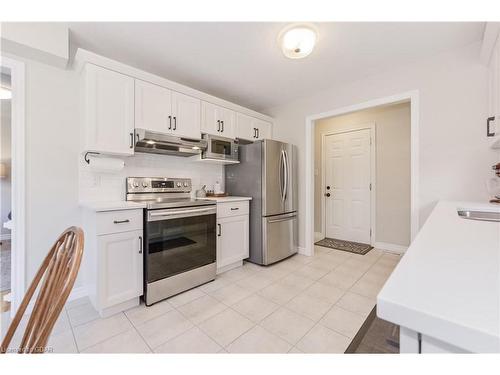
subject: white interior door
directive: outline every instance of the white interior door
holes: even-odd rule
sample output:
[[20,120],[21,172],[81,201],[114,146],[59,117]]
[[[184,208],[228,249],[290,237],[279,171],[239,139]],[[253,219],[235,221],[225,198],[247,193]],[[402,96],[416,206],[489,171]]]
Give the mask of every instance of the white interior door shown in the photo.
[[370,189],[371,171],[370,129],[365,129],[325,136],[324,146],[325,168],[325,185],[322,190],[325,195],[325,204],[326,220],[325,225],[326,237],[365,243],[370,243],[371,213]]

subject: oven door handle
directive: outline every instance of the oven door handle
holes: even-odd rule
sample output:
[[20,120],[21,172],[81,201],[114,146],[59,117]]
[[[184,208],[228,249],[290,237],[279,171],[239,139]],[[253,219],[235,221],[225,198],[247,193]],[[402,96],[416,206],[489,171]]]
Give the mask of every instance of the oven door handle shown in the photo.
[[167,218],[173,216],[184,215],[188,215],[202,213],[209,212],[216,213],[216,209],[215,207],[211,207],[209,208],[196,209],[186,210],[173,210],[157,212],[149,212],[149,216],[152,218],[156,218],[163,217]]

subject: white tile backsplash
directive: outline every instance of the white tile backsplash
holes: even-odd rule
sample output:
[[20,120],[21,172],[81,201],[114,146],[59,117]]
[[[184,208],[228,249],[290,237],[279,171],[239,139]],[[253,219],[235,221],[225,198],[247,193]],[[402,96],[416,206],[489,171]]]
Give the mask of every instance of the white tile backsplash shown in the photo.
[[182,157],[148,154],[137,154],[133,156],[121,158],[125,161],[125,166],[123,170],[115,173],[100,173],[91,171],[87,164],[83,161],[83,156],[80,160],[80,174],[79,195],[80,201],[113,201],[125,199],[125,177],[161,177],[190,178],[192,181],[192,196],[194,196],[196,190],[201,188],[202,185],[207,185],[207,189],[213,189],[213,186],[218,180],[224,190],[224,166],[206,163],[194,160],[188,157]]

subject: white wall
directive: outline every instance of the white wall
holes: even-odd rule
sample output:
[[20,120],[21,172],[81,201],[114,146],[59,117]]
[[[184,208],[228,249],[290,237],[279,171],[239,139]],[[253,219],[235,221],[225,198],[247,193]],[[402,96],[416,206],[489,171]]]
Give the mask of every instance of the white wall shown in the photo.
[[419,202],[420,224],[421,226],[439,199],[484,201],[489,198],[483,183],[491,174],[490,167],[498,156],[488,148],[488,142],[485,136],[485,120],[487,116],[487,68],[479,63],[479,43],[472,45],[402,67],[352,82],[340,85],[310,97],[303,98],[279,107],[270,109],[266,112],[275,117],[274,137],[277,139],[296,144],[299,151],[299,246],[305,247],[305,120],[307,116],[379,98],[418,89],[420,96],[419,165]]
[[329,133],[362,128],[363,124],[375,123],[375,163],[376,187],[375,194],[376,210],[375,241],[403,246],[408,246],[410,242],[410,192],[411,188],[410,167],[410,102],[369,109],[317,121],[315,128],[315,169],[319,173],[315,174],[315,231],[320,233],[323,220],[322,209],[323,195],[325,191],[322,185],[322,136]]
[[0,34],[2,45],[2,51],[9,53],[61,67],[65,67],[69,60],[69,29],[66,23],[58,22],[0,22]]
[[26,281],[28,285],[58,235],[66,228],[72,225],[81,225],[78,203],[78,148],[79,144],[78,97],[78,81],[74,72],[61,69],[29,60],[25,60],[26,72]]
[[10,230],[3,227],[3,223],[8,220],[8,215],[11,210],[11,129],[11,100],[0,100],[0,117],[0,161],[6,166],[7,172],[7,176],[3,178],[0,177],[0,233],[1,237],[10,235]]

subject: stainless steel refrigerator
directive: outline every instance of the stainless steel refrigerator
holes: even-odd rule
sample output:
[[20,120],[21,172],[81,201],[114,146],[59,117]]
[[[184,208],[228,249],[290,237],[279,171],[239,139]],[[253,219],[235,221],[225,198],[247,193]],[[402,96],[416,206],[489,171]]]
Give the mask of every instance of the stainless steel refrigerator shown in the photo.
[[296,155],[295,146],[274,140],[265,140],[246,145],[239,145],[239,157],[240,163],[226,166],[225,188],[230,195],[239,196],[249,196],[253,198],[250,202],[250,261],[259,264],[266,265],[274,263],[296,253],[297,249],[297,208]]

